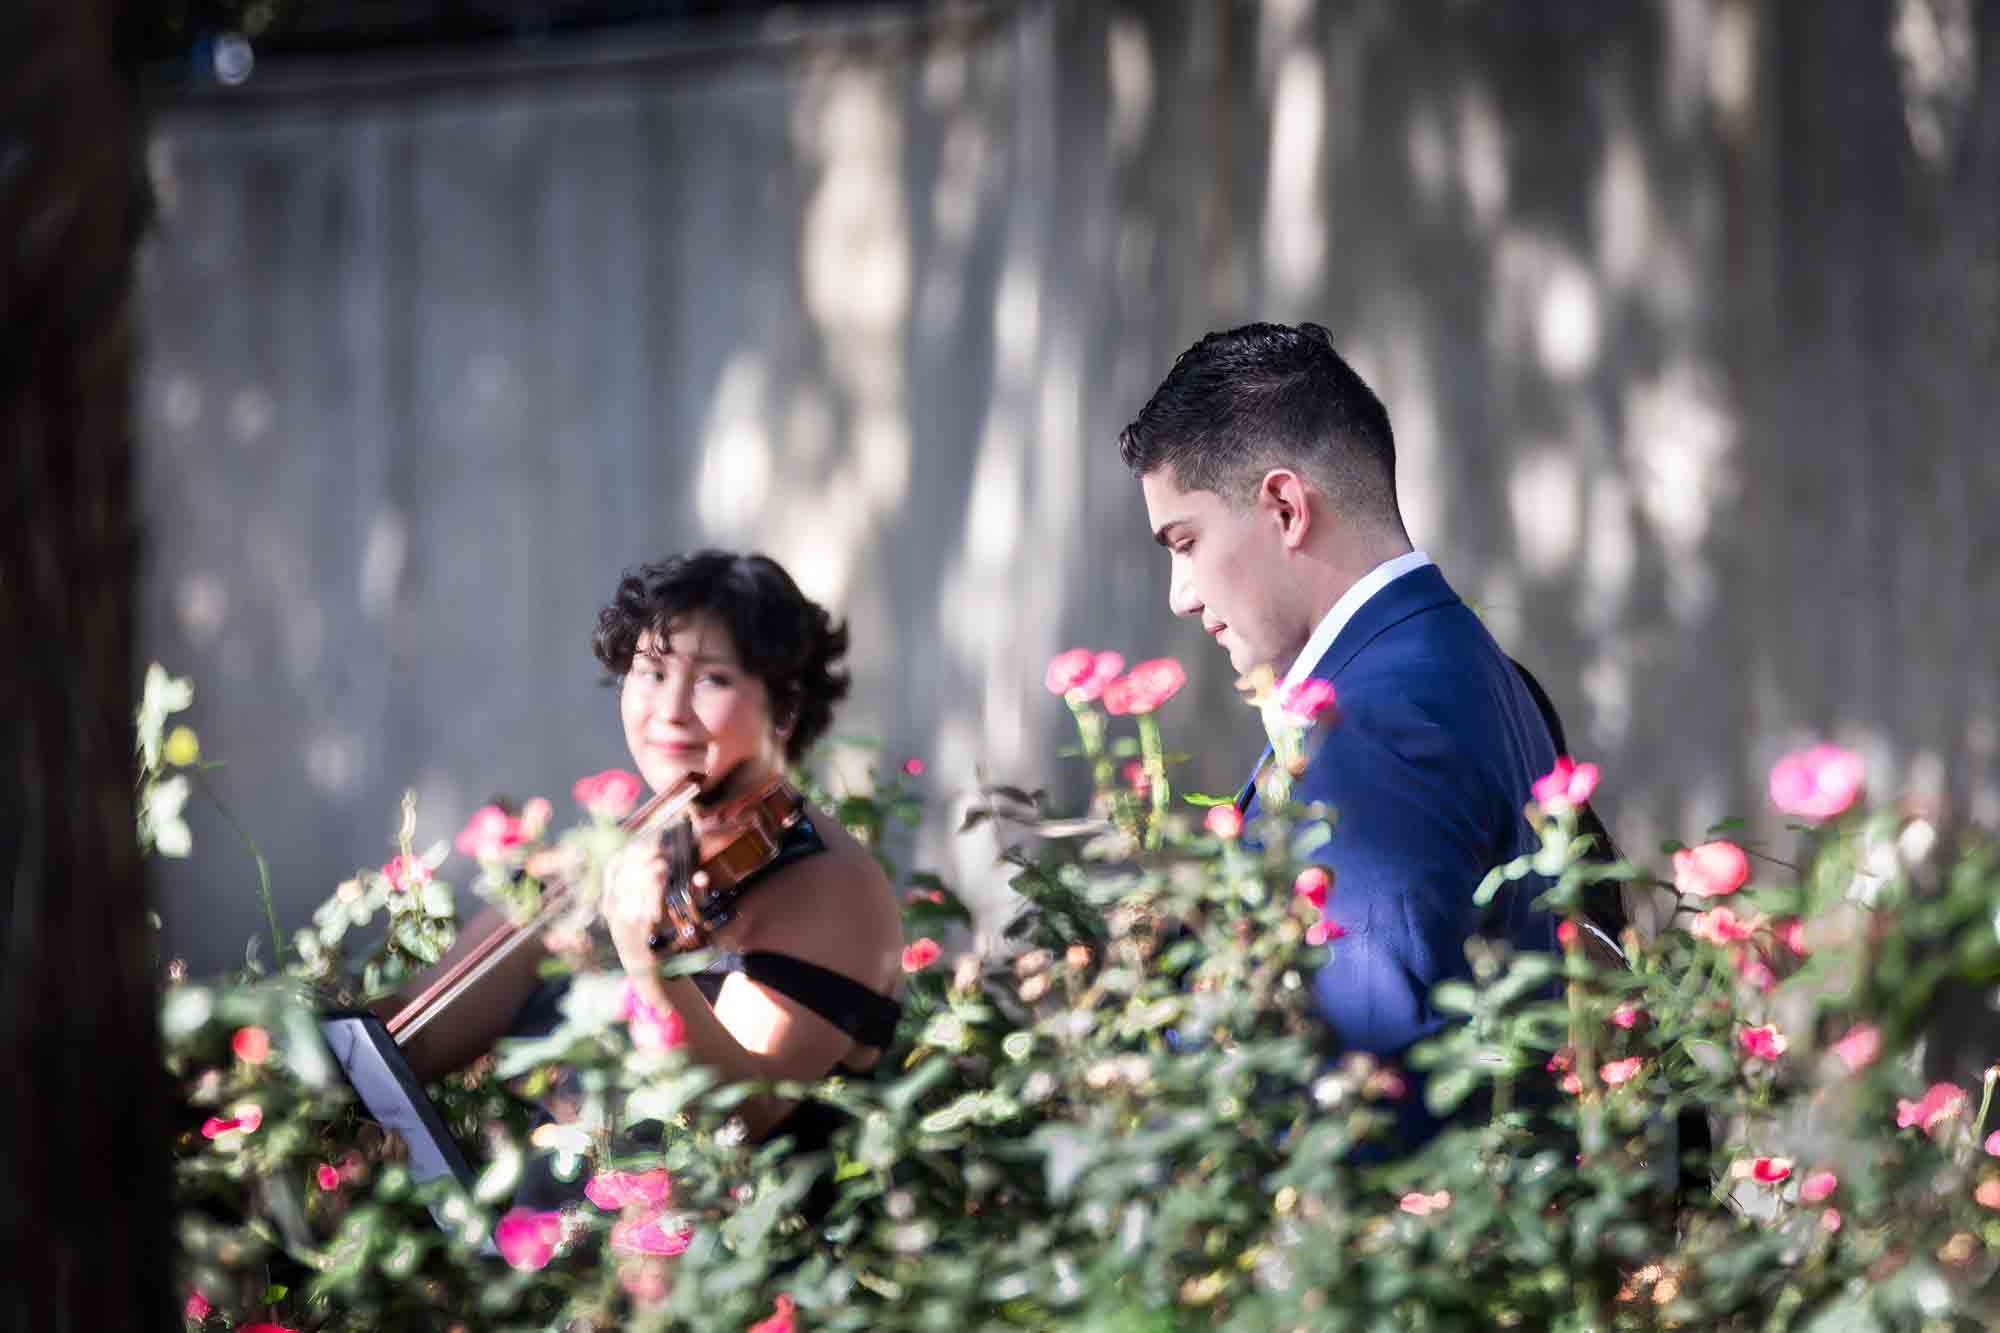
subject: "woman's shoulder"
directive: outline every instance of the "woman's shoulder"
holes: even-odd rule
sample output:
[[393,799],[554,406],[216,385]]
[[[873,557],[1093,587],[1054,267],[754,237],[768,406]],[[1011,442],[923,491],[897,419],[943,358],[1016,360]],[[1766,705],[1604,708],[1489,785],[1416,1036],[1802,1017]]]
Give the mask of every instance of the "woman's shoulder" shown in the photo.
[[901,916],[890,880],[872,855],[825,812],[809,806],[807,813],[825,846],[823,851],[800,857],[772,872],[769,883],[757,889],[752,928],[741,947],[793,952],[812,961],[824,962],[823,953],[873,960],[884,951],[901,951]]

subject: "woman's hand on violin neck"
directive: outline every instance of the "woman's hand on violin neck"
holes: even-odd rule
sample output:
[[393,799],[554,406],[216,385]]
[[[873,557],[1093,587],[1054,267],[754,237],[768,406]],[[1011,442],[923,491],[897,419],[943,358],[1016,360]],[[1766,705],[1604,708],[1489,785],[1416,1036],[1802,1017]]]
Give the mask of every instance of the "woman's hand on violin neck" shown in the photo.
[[656,956],[649,943],[662,918],[668,861],[657,839],[641,838],[629,842],[615,854],[606,867],[601,910],[622,965],[628,973],[651,972]]

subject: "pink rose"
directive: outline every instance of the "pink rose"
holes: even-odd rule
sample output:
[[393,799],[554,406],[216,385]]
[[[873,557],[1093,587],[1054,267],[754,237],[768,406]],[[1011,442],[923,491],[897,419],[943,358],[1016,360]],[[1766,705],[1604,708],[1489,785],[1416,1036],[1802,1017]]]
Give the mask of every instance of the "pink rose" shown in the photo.
[[494,1240],[505,1260],[517,1270],[532,1271],[544,1268],[553,1256],[562,1234],[561,1213],[554,1211],[536,1211],[516,1207],[499,1220],[495,1227]]
[[2000,1156],[2000,1131],[1995,1131],[1986,1138],[1983,1145],[1984,1151],[1989,1155]]
[[1728,840],[1717,840],[1676,851],[1673,856],[1676,886],[1679,892],[1692,897],[1707,898],[1735,893],[1749,878],[1749,861],[1742,848]]
[[624,818],[636,805],[642,789],[640,779],[629,772],[619,769],[611,769],[576,780],[572,789],[573,798],[594,817],[615,821]]
[[909,756],[902,765],[902,771],[909,777],[920,777],[926,772],[926,762],[921,758],[916,756]]
[[1974,1195],[1976,1202],[1989,1209],[2000,1210],[2000,1177],[1989,1177],[1981,1182],[1975,1190]]
[[693,1227],[684,1225],[669,1232],[662,1225],[658,1214],[649,1217],[627,1219],[614,1224],[610,1238],[611,1249],[623,1254],[670,1256],[679,1255],[687,1249],[693,1237]]
[[552,812],[551,803],[545,798],[537,796],[530,799],[524,803],[519,822],[520,832],[524,841],[539,838],[548,825]]
[[1075,648],[1058,654],[1050,660],[1045,672],[1045,686],[1050,693],[1061,696],[1082,685],[1091,675],[1094,656],[1089,649]]
[[586,1197],[599,1208],[608,1211],[616,1211],[633,1204],[657,1208],[670,1203],[672,1191],[670,1173],[664,1168],[658,1168],[637,1173],[612,1169],[599,1172],[592,1177],[585,1187]]
[[1734,952],[1733,962],[1739,975],[1745,983],[1760,993],[1769,993],[1777,984],[1775,973],[1754,949],[1740,948]]
[[1419,1217],[1424,1217],[1447,1208],[1453,1200],[1449,1191],[1440,1190],[1434,1193],[1412,1192],[1404,1194],[1399,1202],[1399,1210]]
[[183,1308],[184,1319],[198,1322],[206,1319],[213,1307],[198,1290],[190,1290]]
[[1108,651],[1095,653],[1088,649],[1076,648],[1057,655],[1050,661],[1045,676],[1045,685],[1051,693],[1066,697],[1074,695],[1077,702],[1095,701],[1123,668],[1124,660],[1120,654]]
[[1631,1002],[1621,1004],[1614,1009],[1609,1020],[1613,1025],[1626,1030],[1634,1028],[1640,1020],[1647,1016],[1644,1009]]
[[1599,767],[1593,763],[1577,764],[1568,756],[1559,756],[1551,771],[1535,781],[1531,794],[1546,812],[1555,813],[1586,804],[1599,782]]
[[913,888],[906,893],[905,900],[906,904],[915,905],[921,903],[940,905],[945,902],[945,894],[939,889]]
[[1601,1079],[1607,1086],[1616,1087],[1628,1082],[1638,1074],[1644,1062],[1642,1057],[1637,1056],[1606,1063],[1598,1071]]
[[1956,1117],[1966,1109],[1968,1099],[1965,1090],[1954,1084],[1941,1082],[1932,1085],[1918,1102],[1898,1099],[1898,1128],[1917,1126],[1926,1131],[1943,1121]]
[[941,956],[941,948],[933,938],[923,937],[913,942],[903,950],[901,958],[902,969],[907,973],[913,974],[922,971],[932,965]]
[[1580,933],[1578,927],[1573,921],[1565,920],[1558,924],[1556,931],[1558,943],[1565,950],[1573,949],[1577,945]]
[[1739,1043],[1750,1056],[1767,1061],[1776,1061],[1788,1047],[1788,1039],[1772,1025],[1745,1028],[1739,1035]]
[[1210,807],[1203,823],[1208,831],[1217,837],[1226,841],[1239,837],[1243,824],[1241,812],[1232,804],[1220,804]]
[[316,1177],[318,1188],[324,1192],[331,1192],[337,1189],[341,1183],[341,1173],[330,1164],[323,1163],[317,1168]]
[[1320,947],[1344,937],[1347,932],[1340,924],[1323,918],[1311,924],[1307,929],[1305,936],[1307,944],[1312,947]]
[[1739,918],[1726,906],[1698,915],[1688,928],[1694,937],[1720,946],[1750,939],[1754,933],[1757,923]]
[[1332,883],[1331,876],[1325,868],[1315,865],[1303,869],[1294,880],[1294,893],[1317,909],[1323,909]]
[[640,994],[631,980],[627,979],[622,985],[619,1000],[618,1017],[626,1022],[634,1044],[643,1051],[662,1052],[680,1046],[686,1039],[685,1023],[678,1012],[670,1007],[663,1012],[651,1004]]
[[1407,1094],[1408,1089],[1406,1079],[1394,1068],[1380,1068],[1369,1074],[1363,1084],[1362,1091],[1366,1097],[1399,1100]]
[[1839,814],[1852,805],[1862,788],[1864,773],[1862,762],[1856,753],[1831,744],[1821,744],[1783,756],[1771,769],[1769,787],[1772,802],[1782,813],[1822,821]]
[[1837,1233],[1842,1227],[1842,1217],[1837,1209],[1826,1209],[1820,1215],[1819,1224],[1822,1230],[1830,1234]]
[[253,1133],[260,1127],[262,1118],[261,1106],[251,1103],[236,1108],[236,1114],[229,1118],[208,1118],[200,1129],[203,1136],[212,1140],[231,1132]]
[[798,1333],[794,1320],[795,1304],[790,1295],[780,1294],[775,1298],[773,1314],[750,1326],[745,1333]]
[[1811,1203],[1821,1202],[1833,1193],[1838,1183],[1838,1179],[1834,1171],[1822,1169],[1808,1174],[1800,1185],[1800,1197],[1803,1201]]
[[1792,1169],[1791,1160],[1786,1158],[1758,1157],[1752,1162],[1752,1177],[1760,1183],[1773,1184],[1781,1182],[1790,1176]]
[[430,882],[433,877],[431,869],[420,858],[407,854],[399,854],[381,867],[381,874],[388,882],[392,891],[403,892]]
[[1278,702],[1281,709],[1292,716],[1311,721],[1336,702],[1336,690],[1331,682],[1317,678],[1306,678],[1280,692]]
[[1182,688],[1186,680],[1185,671],[1175,659],[1161,658],[1140,663],[1124,676],[1111,682],[1104,690],[1104,703],[1107,713],[1141,715],[1153,712]]
[[489,804],[475,812],[458,835],[455,844],[457,850],[467,857],[484,862],[503,860],[508,851],[524,842],[524,837],[520,821],[497,806]]
[[1880,1031],[1873,1024],[1861,1023],[1854,1026],[1842,1037],[1834,1043],[1832,1048],[1851,1073],[1857,1072],[1874,1061],[1880,1051]]
[[251,1065],[261,1065],[268,1059],[271,1048],[271,1040],[267,1030],[255,1025],[239,1028],[232,1037],[232,1050],[238,1058]]
[[1806,957],[1809,951],[1806,943],[1804,924],[1801,919],[1794,917],[1781,920],[1774,925],[1774,934],[1795,956]]

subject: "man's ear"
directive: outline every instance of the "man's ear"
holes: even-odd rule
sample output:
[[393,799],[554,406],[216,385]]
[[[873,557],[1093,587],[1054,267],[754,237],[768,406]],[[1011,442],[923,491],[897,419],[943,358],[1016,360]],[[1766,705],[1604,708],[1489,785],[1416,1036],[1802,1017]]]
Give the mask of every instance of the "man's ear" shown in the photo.
[[1288,549],[1297,550],[1302,546],[1311,528],[1313,517],[1310,489],[1302,476],[1290,468],[1274,468],[1267,472],[1260,483],[1256,499],[1259,508],[1276,524],[1280,540]]

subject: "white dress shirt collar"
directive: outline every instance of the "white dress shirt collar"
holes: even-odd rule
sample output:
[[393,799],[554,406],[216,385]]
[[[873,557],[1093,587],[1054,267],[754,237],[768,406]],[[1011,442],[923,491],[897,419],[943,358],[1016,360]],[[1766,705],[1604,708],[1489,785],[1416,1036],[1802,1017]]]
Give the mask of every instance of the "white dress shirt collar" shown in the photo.
[[1434,563],[1423,550],[1414,550],[1377,565],[1349,588],[1324,616],[1284,677],[1280,690],[1287,690],[1309,677],[1345,627],[1367,602],[1396,579]]

